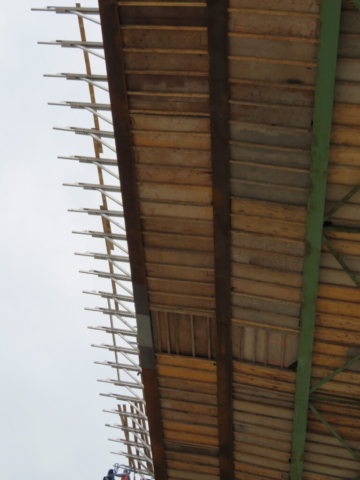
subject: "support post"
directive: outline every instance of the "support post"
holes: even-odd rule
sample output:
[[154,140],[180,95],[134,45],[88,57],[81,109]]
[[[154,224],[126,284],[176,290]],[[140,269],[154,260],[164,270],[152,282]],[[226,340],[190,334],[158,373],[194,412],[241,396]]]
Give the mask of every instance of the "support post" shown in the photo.
[[313,124],[312,155],[310,170],[309,195],[308,200],[304,268],[303,274],[298,363],[296,382],[291,465],[291,480],[302,480],[303,462],[305,447],[310,388],[312,353],[315,327],[317,294],[322,240],[328,159],[331,131],[336,68],[341,10],[341,0],[322,0],[321,5],[317,73]]
[[126,84],[123,49],[118,4],[117,0],[99,0],[99,7],[110,98],[119,171],[129,252],[130,263],[137,323],[140,364],[142,368],[142,376],[151,443],[155,475],[156,480],[167,480],[167,474],[162,423],[157,374],[148,298],[144,251],[141,231],[139,199],[136,178],[135,162],[133,154],[131,129]]

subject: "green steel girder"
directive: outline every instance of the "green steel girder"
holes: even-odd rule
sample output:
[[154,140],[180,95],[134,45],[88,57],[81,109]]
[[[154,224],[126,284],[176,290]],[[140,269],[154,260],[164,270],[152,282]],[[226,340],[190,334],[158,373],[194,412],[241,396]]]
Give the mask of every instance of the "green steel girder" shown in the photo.
[[291,480],[302,480],[303,460],[306,438],[311,372],[312,355],[315,325],[317,295],[324,215],[328,160],[331,133],[334,92],[341,10],[341,0],[321,1],[317,73],[314,110],[310,173],[310,182],[306,231],[300,326],[299,348],[295,398],[291,464],[290,474]]

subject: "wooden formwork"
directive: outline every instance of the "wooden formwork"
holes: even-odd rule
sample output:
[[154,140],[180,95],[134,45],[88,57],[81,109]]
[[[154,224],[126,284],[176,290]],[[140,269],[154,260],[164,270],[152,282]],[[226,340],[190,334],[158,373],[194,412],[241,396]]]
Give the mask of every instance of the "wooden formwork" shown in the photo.
[[[153,371],[144,386],[149,416],[157,419],[151,426],[156,479],[215,480],[303,479],[308,480],[349,479],[359,475],[360,389],[359,365],[355,363],[318,388],[311,403],[341,437],[343,444],[311,410],[304,420],[307,427],[302,478],[292,469],[293,422],[296,391],[298,345],[306,284],[303,277],[304,260],[308,254],[307,228],[314,186],[308,180],[314,157],[314,100],[323,86],[317,81],[320,16],[325,0],[230,0],[224,11],[224,1],[121,1],[99,0],[122,187],[132,183],[124,204],[135,290],[141,282],[142,303],[147,301],[153,335],[150,348],[156,357],[155,371],[144,352],[143,365]],[[322,218],[317,227],[348,267],[347,271],[325,241],[320,255],[314,338],[308,349],[312,358],[311,387],[360,353],[359,291],[353,277],[360,273],[360,195],[359,190],[327,219]],[[335,82],[326,191],[324,199],[326,213],[360,183],[360,14],[354,2],[342,1],[339,39],[335,77],[328,82]],[[219,59],[226,63],[226,80],[216,66]],[[116,77],[115,61],[121,62],[121,79]],[[226,39],[226,44],[212,42],[214,34]],[[154,378],[158,385],[147,392]],[[231,421],[231,432],[223,424]],[[233,407],[225,412],[226,401]],[[228,366],[228,375],[220,374]]]

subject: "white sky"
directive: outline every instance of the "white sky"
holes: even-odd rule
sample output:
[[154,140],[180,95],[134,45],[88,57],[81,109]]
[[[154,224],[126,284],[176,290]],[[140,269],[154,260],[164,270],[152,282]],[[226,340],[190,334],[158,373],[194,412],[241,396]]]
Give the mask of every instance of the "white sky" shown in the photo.
[[[74,255],[75,251],[104,251],[103,242],[80,235],[72,235],[71,230],[100,229],[100,218],[67,212],[68,208],[99,207],[100,197],[97,193],[62,187],[63,182],[97,182],[93,167],[56,159],[58,155],[93,155],[91,138],[52,130],[53,126],[72,126],[93,127],[90,113],[60,107],[47,106],[47,102],[69,100],[89,101],[87,86],[82,82],[43,78],[44,73],[85,72],[81,50],[37,45],[38,40],[80,39],[76,16],[31,12],[30,7],[43,7],[47,4],[33,4],[33,0],[3,3],[0,19],[1,105],[0,127],[2,157],[0,178],[2,199],[1,270],[1,303],[0,362],[1,387],[0,400],[0,474],[3,479],[17,477],[29,480],[102,479],[112,464],[122,459],[109,452],[123,450],[122,446],[106,439],[119,437],[118,431],[104,427],[104,423],[118,423],[117,416],[103,413],[102,408],[116,408],[116,402],[98,395],[116,391],[113,386],[96,382],[98,378],[114,378],[114,372],[105,367],[93,365],[95,360],[112,359],[105,350],[90,348],[91,343],[110,343],[104,334],[87,329],[88,325],[107,325],[107,318],[101,314],[84,311],[84,307],[102,305],[95,297],[81,294],[82,290],[109,290],[109,285],[95,276],[78,274],[79,269],[107,269],[106,264]],[[96,40],[94,27],[88,30],[88,39]],[[88,0],[85,6],[97,6],[96,0]],[[56,5],[73,5],[67,1],[58,0]]]

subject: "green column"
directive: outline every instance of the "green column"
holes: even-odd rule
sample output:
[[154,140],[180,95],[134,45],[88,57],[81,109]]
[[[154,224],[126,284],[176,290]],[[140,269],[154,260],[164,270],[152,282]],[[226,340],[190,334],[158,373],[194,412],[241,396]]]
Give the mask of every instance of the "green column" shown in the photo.
[[312,354],[315,325],[317,295],[322,238],[329,148],[330,144],[335,79],[341,7],[341,0],[322,0],[321,5],[317,73],[314,110],[312,143],[308,201],[304,267],[303,275],[299,346],[294,415],[291,466],[291,480],[302,480],[303,461],[306,437],[311,373]]

